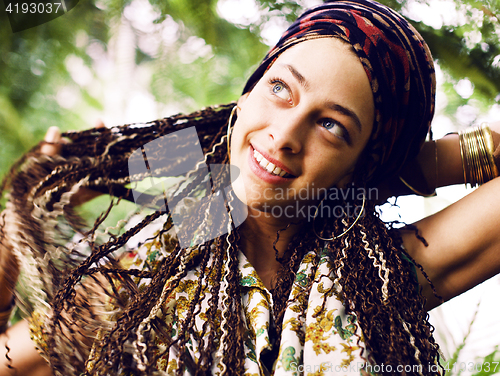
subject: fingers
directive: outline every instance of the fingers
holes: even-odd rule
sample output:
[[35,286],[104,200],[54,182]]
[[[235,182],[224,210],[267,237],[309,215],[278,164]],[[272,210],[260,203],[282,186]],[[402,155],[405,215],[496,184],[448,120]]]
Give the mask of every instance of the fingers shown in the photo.
[[491,129],[494,142],[494,144],[495,146],[500,145],[500,121],[496,121],[494,122],[490,122],[489,125],[490,129]]
[[[42,154],[45,154],[49,156],[53,156],[59,154],[61,150],[61,144],[67,141],[62,139],[60,129],[56,126],[52,126],[48,129],[44,139],[44,144],[42,145],[40,150]],[[104,128],[105,126],[104,122],[100,119],[95,123],[95,128]]]
[[53,156],[60,153],[61,148],[60,144],[61,140],[61,134],[59,129],[57,126],[53,126],[48,129],[44,139],[45,143],[42,145],[40,150],[42,154],[45,154],[49,156]]
[[494,122],[489,122],[489,127],[490,127],[492,131],[494,131],[498,133],[500,133],[500,121],[492,121]]
[[98,119],[96,123],[95,128],[104,128],[105,126],[104,122],[100,119]]
[[[61,132],[57,126],[53,126],[48,129],[46,134],[44,138],[44,142],[41,147],[40,150],[41,153],[49,156],[54,156],[60,154],[61,150],[61,145],[69,142],[68,140],[61,137]],[[80,188],[78,194],[71,196],[71,203],[74,207],[82,204],[102,194],[101,193],[84,188]],[[98,120],[95,124],[95,128],[105,128],[105,124],[102,120]]]

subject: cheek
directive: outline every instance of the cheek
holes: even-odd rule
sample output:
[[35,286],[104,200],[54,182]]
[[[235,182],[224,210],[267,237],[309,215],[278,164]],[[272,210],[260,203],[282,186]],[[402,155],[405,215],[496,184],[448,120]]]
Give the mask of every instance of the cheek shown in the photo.
[[235,164],[236,162],[240,162],[242,149],[243,149],[244,143],[246,136],[245,132],[245,128],[242,122],[237,120],[234,125],[231,133],[230,144],[230,159],[232,164]]
[[238,116],[233,126],[231,138],[231,158],[234,153],[239,152],[248,145],[248,141],[254,133],[265,128],[267,123],[265,116],[269,111],[261,106],[254,104],[250,97],[244,104],[238,114]]
[[356,165],[357,158],[349,152],[345,152],[338,151],[334,153],[317,153],[310,160],[312,166],[310,180],[314,181],[314,185],[319,188],[328,188],[344,186],[352,180],[352,174]]

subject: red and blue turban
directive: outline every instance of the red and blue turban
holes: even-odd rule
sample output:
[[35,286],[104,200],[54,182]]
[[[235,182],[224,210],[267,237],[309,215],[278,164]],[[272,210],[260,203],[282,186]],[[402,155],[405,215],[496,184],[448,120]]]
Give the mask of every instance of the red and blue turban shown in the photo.
[[300,16],[288,29],[249,79],[244,89],[244,93],[250,91],[277,57],[285,50],[300,42],[322,37],[333,37],[340,38],[350,44],[362,63],[371,84],[375,106],[375,122],[372,135],[359,167],[365,176],[365,184],[374,185],[397,173],[406,161],[416,156],[430,129],[430,123],[434,113],[435,91],[435,74],[432,57],[426,43],[417,31],[400,15],[388,7],[371,0],[342,0],[328,2],[310,9]]

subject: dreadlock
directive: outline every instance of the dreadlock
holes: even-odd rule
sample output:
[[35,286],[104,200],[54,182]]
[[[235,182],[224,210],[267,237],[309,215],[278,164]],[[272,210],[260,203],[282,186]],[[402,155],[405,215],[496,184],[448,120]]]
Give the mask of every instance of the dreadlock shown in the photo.
[[[2,193],[7,192],[6,210],[15,220],[16,232],[9,235],[14,252],[21,261],[33,293],[22,302],[28,314],[44,313],[42,329],[46,345],[43,351],[56,375],[98,375],[127,374],[155,375],[160,370],[182,375],[186,369],[196,375],[212,374],[214,366],[223,374],[244,374],[244,324],[239,279],[240,234],[234,223],[214,224],[206,220],[206,213],[218,209],[208,201],[182,225],[195,232],[207,226],[228,226],[224,234],[197,247],[181,247],[179,241],[169,235],[173,227],[172,212],[163,205],[164,194],[147,195],[140,208],[114,226],[106,227],[104,221],[122,200],[134,201],[133,184],[139,177],[129,175],[128,164],[134,152],[149,142],[182,129],[195,126],[207,165],[228,163],[224,131],[233,104],[205,109],[188,115],[178,115],[146,124],[65,133],[72,143],[63,144],[61,156],[49,157],[40,154],[40,144],[24,156],[12,169],[2,183]],[[368,200],[364,213],[354,228],[343,237],[326,242],[317,238],[311,228],[324,236],[341,233],[349,224],[345,219],[319,218],[311,223],[304,221],[282,258],[276,257],[282,265],[272,287],[274,347],[279,348],[284,313],[291,304],[299,308],[301,317],[306,317],[308,296],[314,281],[305,279],[303,284],[294,284],[301,261],[308,252],[314,251],[313,269],[318,267],[320,256],[326,252],[333,271],[334,286],[323,293],[323,311],[328,297],[337,295],[362,329],[370,363],[392,365],[425,365],[417,374],[436,374],[427,367],[438,360],[438,351],[424,307],[424,299],[415,288],[415,281],[401,246],[401,239],[378,218],[373,201]],[[161,261],[141,270],[123,266],[121,260],[130,240],[158,221],[162,222],[160,230],[146,236],[166,252]],[[108,194],[110,205],[88,226],[71,205],[72,198],[82,187]],[[200,194],[206,187],[204,175],[191,171],[172,189],[176,192],[169,201],[170,208],[188,194]],[[172,164],[161,163],[162,153],[148,155],[151,176],[160,176],[153,168],[161,165],[162,173],[168,174]],[[193,283],[185,300],[172,302],[174,289],[185,283]],[[188,348],[193,334],[198,342],[198,358],[193,358]],[[125,225],[139,212],[143,218],[129,229]],[[189,282],[184,277],[195,267],[200,273]],[[195,328],[198,315],[204,319],[199,335]],[[210,176],[213,181],[224,179],[224,170]],[[181,312],[173,323],[172,308],[174,303]],[[291,289],[300,289],[295,302],[289,299]],[[201,312],[201,301],[209,302],[207,311]],[[323,205],[338,205],[326,201]]]

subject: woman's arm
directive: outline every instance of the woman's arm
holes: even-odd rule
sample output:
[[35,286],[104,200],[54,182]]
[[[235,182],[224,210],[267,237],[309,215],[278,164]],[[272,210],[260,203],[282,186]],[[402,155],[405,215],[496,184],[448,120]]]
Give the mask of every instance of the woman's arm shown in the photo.
[[[421,264],[436,288],[436,292],[446,300],[450,299],[500,272],[500,178],[495,178],[477,189],[470,194],[442,211],[418,221],[415,225],[419,233],[427,241],[428,247],[415,236],[415,232],[409,229],[402,231],[404,246],[412,257]],[[463,180],[463,171],[458,143],[458,136],[450,135],[448,139],[448,153],[437,154],[441,158],[438,164],[442,177],[439,181],[442,185],[453,184],[459,180]],[[427,308],[431,309],[440,303],[434,295],[431,288],[423,276],[419,274],[419,281],[428,300]],[[498,133],[493,132],[495,147],[499,144]],[[498,130],[500,122],[491,124],[493,130]],[[447,149],[437,149],[442,152]],[[446,168],[446,162],[450,167]]]
[[26,321],[22,321],[8,329],[5,333],[0,334],[0,376],[20,375],[39,376],[51,376],[52,372],[45,360],[40,356],[33,343],[30,337],[30,330]]
[[[408,252],[424,269],[435,286],[438,294],[448,300],[500,272],[500,202],[499,198],[500,186],[500,178],[495,178],[462,199],[439,212],[415,223],[420,235],[424,237],[428,244],[427,248],[416,236],[414,231],[409,230],[403,231],[403,243]],[[419,280],[424,289],[424,294],[429,300],[429,309],[439,304],[424,278],[420,275]]]
[[[19,274],[19,263],[12,251],[12,247],[8,236],[14,234],[16,230],[14,227],[15,219],[13,213],[6,210],[0,214],[0,313],[9,311],[13,298],[13,293]],[[60,146],[58,146],[61,141],[60,130],[56,127],[50,127],[47,132],[44,139],[45,143],[40,150],[44,154],[52,156],[60,152]]]
[[[31,340],[29,327],[27,321],[24,320],[9,328],[5,325],[0,330],[0,376],[9,375],[22,375],[39,376],[52,375],[52,371],[46,362],[40,355],[36,349],[33,341]],[[4,317],[10,312],[14,295],[13,293],[19,274],[19,263],[12,251],[9,236],[15,233],[13,214],[7,210],[0,214],[0,313],[4,313]],[[60,133],[58,127],[51,127],[47,132],[45,138],[46,144],[42,146],[42,153],[49,155],[54,155],[60,151],[56,144],[60,141]]]
[[[22,321],[9,328],[3,324],[0,333],[0,376],[15,375],[45,376],[52,375],[51,369],[35,348],[35,344],[31,339],[27,321]],[[9,227],[10,223],[4,212],[0,220],[0,224],[3,232],[3,236],[0,240],[0,312],[5,313],[6,319],[11,310],[11,305],[13,298],[13,293],[19,272],[19,266],[18,261],[11,251],[11,248],[7,236],[11,230]]]
[[[35,344],[30,337],[30,330],[26,321],[22,321],[7,330],[7,325],[0,329],[0,376],[7,375],[52,375],[51,369],[35,348]],[[8,317],[12,307],[13,293],[19,274],[19,262],[13,253],[9,238],[15,231],[15,214],[6,210],[0,214],[0,316]],[[65,142],[61,137],[61,133],[57,127],[49,127],[44,139],[45,143],[39,151],[43,154],[53,156],[61,152],[61,144]],[[79,205],[101,194],[87,189],[82,189],[73,197],[72,205]],[[103,123],[98,123],[97,128],[105,127]],[[10,364],[15,370],[7,368]]]

